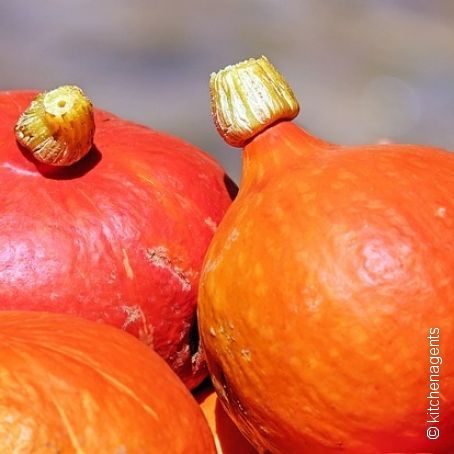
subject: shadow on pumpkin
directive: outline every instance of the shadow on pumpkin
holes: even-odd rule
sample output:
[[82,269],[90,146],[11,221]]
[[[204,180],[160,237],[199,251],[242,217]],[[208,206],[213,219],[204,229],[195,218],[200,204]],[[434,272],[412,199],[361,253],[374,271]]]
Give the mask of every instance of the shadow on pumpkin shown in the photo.
[[227,191],[232,201],[235,199],[238,193],[239,189],[235,182],[226,174],[224,176],[224,183]]
[[216,394],[211,385],[205,382],[195,394],[195,396],[207,420],[216,442],[218,454],[256,454],[257,452],[244,437],[224,410]]
[[24,157],[30,162],[34,164],[37,170],[43,177],[56,180],[67,180],[76,179],[81,177],[90,171],[100,163],[102,159],[102,154],[94,144],[89,152],[79,161],[69,166],[64,167],[47,165],[35,159],[29,151],[19,143],[16,144]]

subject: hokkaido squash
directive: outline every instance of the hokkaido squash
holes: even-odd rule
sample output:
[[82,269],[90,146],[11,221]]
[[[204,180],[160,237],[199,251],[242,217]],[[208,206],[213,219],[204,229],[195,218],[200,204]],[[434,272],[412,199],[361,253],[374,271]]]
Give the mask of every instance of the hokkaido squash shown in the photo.
[[280,453],[321,453],[338,451],[355,453],[414,452],[454,453],[454,153],[427,146],[394,144],[358,146],[340,146],[315,138],[291,121],[300,110],[290,87],[265,57],[228,67],[211,78],[211,90],[214,119],[222,136],[234,146],[243,146],[243,172],[239,194],[216,232],[205,260],[199,291],[199,319],[201,334],[213,383],[225,409],[257,449]]
[[253,454],[257,452],[244,437],[226,413],[219,401],[218,397],[212,386],[209,386],[197,391],[195,396],[206,418],[210,428],[213,434],[217,451],[217,454]]
[[[94,109],[94,145],[85,157],[66,167],[56,167],[62,163],[43,154],[40,161],[21,144],[33,144],[33,133],[25,131],[39,120],[41,127],[34,137],[41,140],[44,133],[52,133],[56,138],[83,144],[86,150],[93,127],[89,127],[90,113],[85,114],[83,125],[77,124],[77,114],[69,119],[70,111],[58,116],[66,124],[55,124],[55,109],[68,109],[72,100],[65,91],[48,92],[52,106],[49,123],[38,117],[43,114],[42,95],[26,110],[37,94],[30,92],[1,92],[0,100],[0,309],[62,312],[113,325],[134,335],[158,352],[192,389],[206,376],[206,368],[199,351],[195,312],[198,281],[203,258],[214,231],[230,203],[235,187],[215,160],[195,147],[176,138],[121,119],[107,112]],[[55,140],[46,138],[50,151],[56,151]],[[14,126],[21,119],[16,129],[19,141],[15,137]]]
[[0,318],[0,452],[5,453],[165,453],[215,453],[214,443],[207,423],[198,405],[182,382],[157,354],[133,337],[114,328],[63,314],[17,311],[2,311]]

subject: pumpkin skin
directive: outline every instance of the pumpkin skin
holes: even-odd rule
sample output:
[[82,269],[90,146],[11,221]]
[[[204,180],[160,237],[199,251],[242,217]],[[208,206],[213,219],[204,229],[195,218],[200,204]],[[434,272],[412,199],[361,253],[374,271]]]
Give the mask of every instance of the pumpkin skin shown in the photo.
[[214,389],[210,387],[198,391],[195,396],[206,418],[210,428],[213,434],[216,446],[217,454],[253,454],[257,452],[244,437],[226,413],[221,404]]
[[170,365],[191,389],[206,377],[206,367],[198,349],[197,328],[195,322],[196,296],[200,270],[205,252],[216,227],[230,203],[235,187],[214,160],[196,148],[178,139],[120,119],[103,111],[95,110],[96,131],[93,150],[79,162],[67,168],[54,168],[35,161],[16,142],[13,129],[18,117],[36,94],[31,92],[2,92],[0,96],[0,233],[0,309],[63,312],[110,324],[131,333],[156,350]]
[[197,404],[181,381],[158,355],[133,337],[117,329],[63,314],[13,311],[2,311],[0,315],[0,439],[0,452],[66,453],[79,452],[124,452],[215,453],[214,443],[207,423]]
[[[199,292],[199,323],[210,372],[222,403],[241,430],[260,451],[311,453],[323,453],[338,450],[355,453],[412,452],[454,453],[454,154],[440,149],[414,145],[336,146],[312,137],[291,121],[277,123],[247,142],[243,152],[244,169],[239,193],[216,233],[205,260]],[[430,369],[430,328],[439,330],[438,346],[443,360],[439,377],[440,417],[436,425],[427,422]],[[432,425],[440,428],[440,438],[429,441],[425,431]]]

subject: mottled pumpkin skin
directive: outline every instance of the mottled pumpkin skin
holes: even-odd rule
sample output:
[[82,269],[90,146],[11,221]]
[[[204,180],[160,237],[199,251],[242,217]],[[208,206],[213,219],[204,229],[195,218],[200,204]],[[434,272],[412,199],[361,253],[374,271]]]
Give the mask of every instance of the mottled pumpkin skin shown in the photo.
[[[454,452],[454,154],[436,148],[408,145],[346,147],[330,145],[312,137],[290,122],[281,122],[256,137],[244,148],[244,172],[239,194],[220,226],[207,253],[199,293],[199,322],[209,368],[222,403],[244,433],[261,450],[283,453],[324,453],[338,450],[361,454],[391,452]],[[429,328],[439,328],[442,363],[440,377],[441,406],[439,424],[427,424],[430,371]],[[440,428],[440,438],[434,442],[425,436],[429,425]]]
[[27,152],[19,148],[14,135],[14,124],[33,97],[33,93],[3,92],[0,98],[0,309],[33,310],[69,313],[110,324],[128,331],[155,349],[183,379],[190,388],[196,385],[206,376],[204,361],[198,351],[195,313],[199,276],[203,258],[214,231],[230,203],[234,186],[226,177],[223,170],[212,158],[181,140],[120,119],[106,112],[96,111],[95,147],[82,161],[68,168],[52,168],[33,161]]
[[0,452],[40,453],[182,453],[215,453],[214,444],[208,425],[197,404],[181,381],[157,354],[131,336],[114,328],[63,314],[11,311],[2,311],[0,318]]
[[241,433],[233,422],[225,412],[214,389],[210,387],[197,392],[196,398],[213,434],[217,451],[217,454],[254,454],[257,452]]

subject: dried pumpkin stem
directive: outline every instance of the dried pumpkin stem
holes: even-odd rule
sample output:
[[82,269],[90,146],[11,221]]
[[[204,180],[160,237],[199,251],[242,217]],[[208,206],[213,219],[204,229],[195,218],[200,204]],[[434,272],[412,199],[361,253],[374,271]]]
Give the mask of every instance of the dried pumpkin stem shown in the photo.
[[39,94],[22,114],[15,127],[16,137],[19,143],[31,152],[35,159],[46,164],[57,166],[68,166],[78,161],[87,154],[92,146],[95,127],[92,103],[79,87],[66,85],[51,91]]
[[228,66],[224,69],[211,75],[210,84],[211,105],[214,121],[219,132],[226,142],[233,146],[239,147],[278,120],[295,118],[299,111],[299,106],[290,87],[284,78],[269,61],[265,56],[258,59],[250,59],[235,65]]

